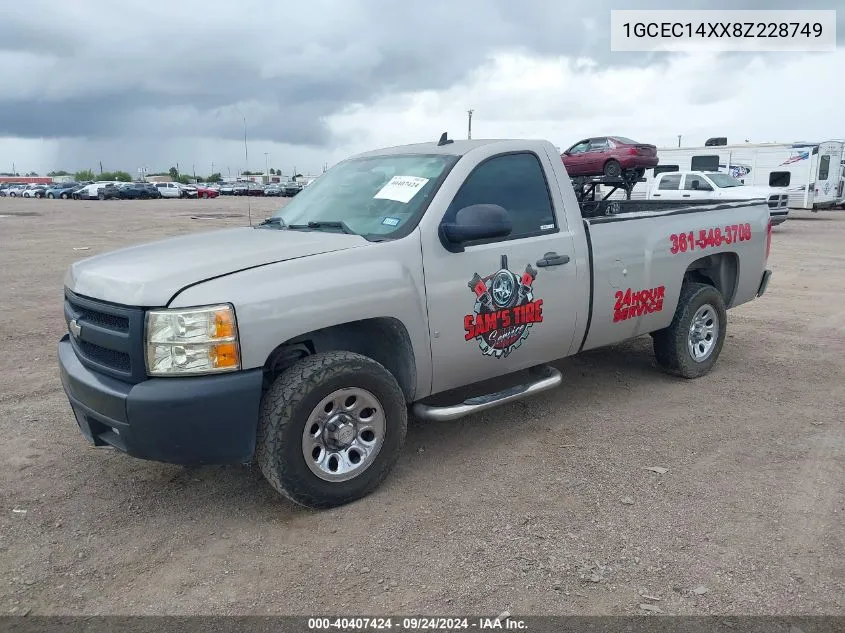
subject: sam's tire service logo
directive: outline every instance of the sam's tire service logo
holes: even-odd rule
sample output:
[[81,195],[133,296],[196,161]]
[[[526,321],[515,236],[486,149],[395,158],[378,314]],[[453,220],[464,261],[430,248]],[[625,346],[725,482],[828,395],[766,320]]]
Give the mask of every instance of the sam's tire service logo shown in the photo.
[[483,354],[499,358],[507,357],[511,352],[518,348],[529,335],[532,325],[543,321],[542,309],[543,299],[535,299],[533,285],[538,272],[528,265],[521,276],[508,269],[507,255],[501,255],[501,268],[492,274],[483,277],[476,273],[467,285],[477,298],[472,313],[464,316],[465,341],[476,340]]

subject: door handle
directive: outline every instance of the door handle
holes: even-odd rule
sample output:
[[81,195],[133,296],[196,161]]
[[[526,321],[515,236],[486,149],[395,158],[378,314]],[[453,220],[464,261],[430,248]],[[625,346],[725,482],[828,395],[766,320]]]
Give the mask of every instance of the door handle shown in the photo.
[[682,194],[682,197],[690,197],[690,194]]
[[661,194],[653,194],[653,197],[661,197]]
[[535,263],[539,267],[546,267],[562,265],[567,263],[570,261],[570,257],[565,255],[559,255],[553,252],[548,252],[539,260]]

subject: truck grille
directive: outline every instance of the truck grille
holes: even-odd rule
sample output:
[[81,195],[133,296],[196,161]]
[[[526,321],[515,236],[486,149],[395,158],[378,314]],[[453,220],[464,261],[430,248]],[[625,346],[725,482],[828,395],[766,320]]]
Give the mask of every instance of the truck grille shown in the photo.
[[770,209],[785,208],[788,206],[788,194],[773,194],[769,196],[767,203]]
[[64,313],[70,335],[70,341],[80,361],[89,368],[127,382],[136,383],[146,378],[143,349],[144,309],[117,305],[77,295],[65,289]]

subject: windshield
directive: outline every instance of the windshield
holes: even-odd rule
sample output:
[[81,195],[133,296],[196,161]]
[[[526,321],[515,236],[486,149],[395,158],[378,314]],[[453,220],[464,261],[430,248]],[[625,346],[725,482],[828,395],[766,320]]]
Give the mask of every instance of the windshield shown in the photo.
[[349,232],[365,236],[387,236],[399,230],[416,216],[435,192],[441,177],[445,175],[459,157],[451,155],[399,155],[373,156],[347,160],[330,169],[307,187],[303,188],[291,202],[272,216],[278,218],[289,228],[324,228],[313,224],[342,222]]
[[726,174],[720,173],[707,173],[706,176],[713,181],[713,182],[717,187],[722,188],[736,187],[743,186],[742,182]]

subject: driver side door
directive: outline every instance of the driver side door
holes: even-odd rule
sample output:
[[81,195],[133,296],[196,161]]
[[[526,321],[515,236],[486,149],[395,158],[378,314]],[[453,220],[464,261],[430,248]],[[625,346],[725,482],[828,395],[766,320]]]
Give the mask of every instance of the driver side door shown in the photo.
[[423,240],[423,260],[433,368],[433,393],[517,371],[566,356],[571,347],[576,325],[578,302],[571,299],[577,287],[574,238],[566,218],[559,193],[551,194],[556,182],[547,182],[546,173],[553,173],[549,156],[526,151],[492,155],[478,164],[467,176],[449,204],[442,221],[453,222],[458,210],[475,204],[495,204],[506,210],[514,227],[508,237],[465,243],[463,252],[451,252],[435,237]]

